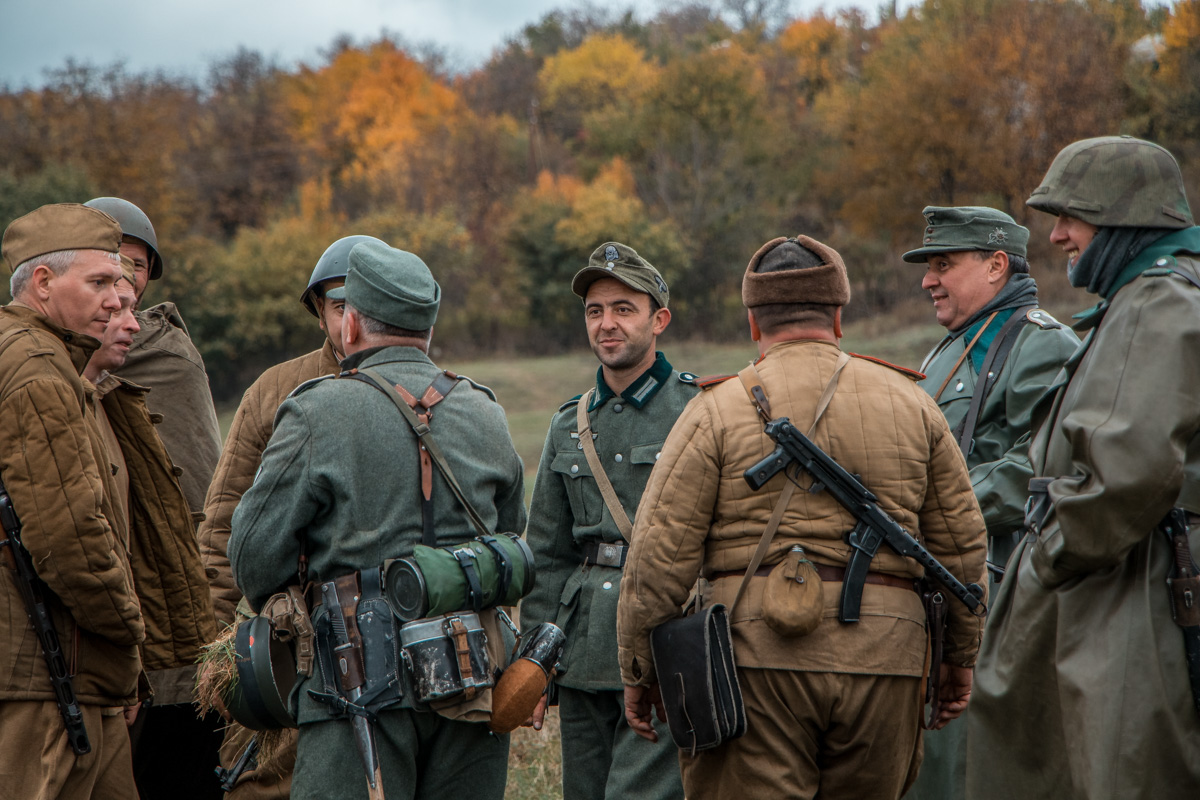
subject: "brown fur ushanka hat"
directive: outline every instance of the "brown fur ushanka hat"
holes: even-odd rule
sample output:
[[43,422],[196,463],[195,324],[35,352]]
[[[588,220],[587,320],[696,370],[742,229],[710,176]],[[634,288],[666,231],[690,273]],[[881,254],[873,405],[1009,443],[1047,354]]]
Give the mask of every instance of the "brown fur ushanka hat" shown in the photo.
[[[800,235],[793,238],[778,237],[762,245],[750,260],[743,279],[742,296],[744,306],[751,309],[763,305],[804,303],[837,306],[845,306],[850,300],[850,287],[846,267],[840,255],[833,249],[807,236]],[[820,266],[802,268],[798,261],[795,269],[784,266],[776,271],[764,272],[757,271],[768,254],[779,246],[789,242],[815,254],[822,262]]]

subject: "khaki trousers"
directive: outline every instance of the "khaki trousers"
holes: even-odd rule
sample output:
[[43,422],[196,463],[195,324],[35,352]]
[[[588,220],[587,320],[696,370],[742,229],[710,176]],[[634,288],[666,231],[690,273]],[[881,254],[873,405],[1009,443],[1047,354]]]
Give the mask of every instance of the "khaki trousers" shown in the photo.
[[898,798],[915,777],[920,760],[920,716],[922,709],[919,678],[909,677],[859,675],[738,668],[738,676],[746,707],[747,729],[744,736],[693,757],[680,753],[684,789],[689,800],[708,798],[780,798],[845,800]]
[[122,800],[139,798],[133,775],[129,734],[120,709],[109,710],[92,704],[80,706],[91,749],[86,755],[76,756],[69,745],[63,722],[56,703],[52,701],[2,701],[0,705],[0,795],[23,800]]

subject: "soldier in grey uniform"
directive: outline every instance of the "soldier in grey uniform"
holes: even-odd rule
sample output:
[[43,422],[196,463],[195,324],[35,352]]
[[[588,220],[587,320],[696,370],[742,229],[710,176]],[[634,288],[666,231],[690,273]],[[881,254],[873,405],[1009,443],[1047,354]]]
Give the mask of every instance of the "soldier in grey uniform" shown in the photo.
[[[1025,256],[1030,232],[1005,213],[989,207],[931,207],[922,210],[926,222],[920,247],[902,255],[905,262],[928,264],[921,287],[931,293],[938,322],[949,332],[926,358],[920,370],[927,376],[920,384],[935,398],[963,452],[988,530],[990,563],[1002,569],[1019,538],[1032,469],[1028,457],[1031,409],[1080,342],[1073,332],[1038,307],[1037,288]],[[966,720],[954,720],[941,730],[925,733],[925,754],[917,781],[906,797],[927,800],[964,797],[966,774]]]
[[[374,372],[418,398],[450,379],[427,423],[465,496],[490,531],[520,533],[525,525],[523,466],[512,445],[504,412],[489,390],[441,370],[426,356],[440,301],[440,288],[423,261],[414,255],[371,240],[351,249],[345,287],[326,294],[346,302],[342,325],[343,377],[318,379],[300,386],[281,406],[257,476],[234,512],[228,553],[237,584],[255,611],[279,588],[294,583],[301,554],[307,556],[307,576],[316,584],[355,573],[365,576],[389,559],[408,557],[422,540],[426,513],[437,545],[458,544],[475,535],[469,517],[439,470],[431,473],[431,505],[423,505],[421,453],[415,434],[384,389],[351,379],[351,371]],[[399,702],[380,709],[372,722],[387,798],[503,798],[507,772],[508,737],[493,735],[483,721],[470,721],[455,708],[418,711],[410,679],[393,674],[404,693]],[[313,697],[330,692],[323,669],[300,681],[292,697],[300,729],[291,793],[293,800],[367,797],[367,787],[350,717]],[[381,640],[364,639],[368,672]],[[312,613],[317,630],[332,611],[323,605]],[[479,616],[495,619],[495,609],[484,609]],[[493,625],[489,635],[502,640]]]
[[[610,241],[598,247],[572,281],[572,291],[582,298],[589,342],[600,363],[594,389],[565,403],[552,419],[537,474],[526,535],[538,569],[537,586],[521,605],[522,628],[552,621],[566,632],[567,644],[555,684],[561,724],[564,799],[590,798],[682,798],[676,748],[663,726],[656,745],[639,740],[625,720],[616,639],[616,609],[632,520],[665,438],[686,404],[698,392],[693,375],[676,371],[654,345],[671,320],[668,286],[656,269],[625,244]],[[539,729],[548,698],[543,698],[531,722]]]
[[1169,152],[1152,142],[1116,136],[1075,141],[1060,152],[1026,205],[1058,217],[1049,240],[1064,251],[1071,284],[1098,296],[1098,304],[1075,322],[1085,339],[1034,409],[1030,459],[1034,468],[1026,535],[1013,555],[990,612],[978,663],[968,725],[968,797],[1074,800],[1145,798],[1188,800],[1200,796],[1200,630],[1194,561],[1200,554],[1200,538],[1193,529],[1189,549],[1186,526],[1166,517],[1173,507],[1189,513],[1194,527],[1200,507],[1186,468],[1194,467],[1200,410],[1200,231],[1195,225],[1177,162]]

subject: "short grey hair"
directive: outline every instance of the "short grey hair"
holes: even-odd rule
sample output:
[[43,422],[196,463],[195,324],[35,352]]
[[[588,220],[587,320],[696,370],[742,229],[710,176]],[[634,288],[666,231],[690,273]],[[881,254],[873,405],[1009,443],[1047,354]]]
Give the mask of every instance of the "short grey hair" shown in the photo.
[[77,250],[62,250],[40,255],[29,259],[19,264],[10,279],[10,295],[16,300],[26,289],[36,266],[45,264],[55,275],[62,276],[67,272],[77,256]]
[[[65,274],[73,264],[79,252],[78,250],[62,250],[40,255],[29,259],[19,264],[10,279],[10,295],[15,300],[27,289],[35,268],[39,265],[45,265],[56,275],[61,276]],[[106,251],[99,251],[105,253],[113,263],[120,264],[119,254]]]
[[347,304],[347,309],[352,311],[357,317],[362,330],[370,335],[418,339],[429,341],[432,329],[428,328],[420,331],[400,328],[389,324],[372,317],[357,309]]

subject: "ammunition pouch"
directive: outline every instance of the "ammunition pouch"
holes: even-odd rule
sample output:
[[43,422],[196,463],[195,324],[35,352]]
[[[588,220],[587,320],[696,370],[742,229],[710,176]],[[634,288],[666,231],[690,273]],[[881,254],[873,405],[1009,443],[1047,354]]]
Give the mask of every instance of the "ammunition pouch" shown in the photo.
[[472,701],[481,690],[492,688],[495,684],[492,659],[488,651],[488,638],[478,614],[471,612],[460,612],[409,622],[400,627],[401,656],[411,678],[415,702],[426,704],[460,698],[464,701]]
[[334,650],[336,645],[331,615],[338,611],[321,607],[315,615],[316,653],[323,692],[309,690],[309,696],[329,707],[332,717],[363,716],[372,719],[380,710],[399,703],[404,695],[404,687],[397,668],[399,657],[397,646],[396,624],[387,601],[383,596],[381,568],[362,570],[359,577],[361,590],[355,616],[362,644],[363,680],[361,695],[353,702],[343,691],[335,666]]
[[405,623],[465,611],[479,612],[496,606],[513,606],[533,588],[535,576],[532,554],[524,540],[514,534],[497,534],[477,537],[457,545],[442,547],[415,546],[412,557],[386,562],[385,567],[385,593],[395,616]]

